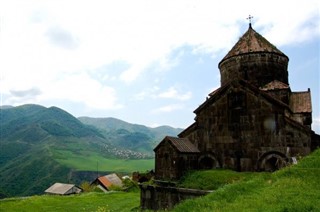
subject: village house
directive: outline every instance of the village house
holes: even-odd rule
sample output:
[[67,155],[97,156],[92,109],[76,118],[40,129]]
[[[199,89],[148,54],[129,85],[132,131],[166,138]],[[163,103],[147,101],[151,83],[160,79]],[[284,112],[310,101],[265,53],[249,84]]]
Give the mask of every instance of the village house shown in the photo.
[[46,194],[60,195],[64,195],[77,194],[82,192],[82,189],[77,186],[73,184],[55,183],[47,189],[45,191]]
[[176,137],[165,137],[155,149],[155,178],[159,180],[171,180],[178,179],[187,171],[193,169],[203,169],[226,168],[238,171],[275,171],[296,160],[297,156],[304,156],[308,154],[319,145],[319,136],[311,129],[312,119],[311,89],[295,92],[291,90],[288,78],[288,66],[289,58],[252,28],[251,23],[248,29],[235,45],[221,61],[218,65],[221,77],[221,86],[209,94],[207,98],[194,112],[196,116],[193,123]]
[[114,173],[112,174],[111,174],[99,177],[94,180],[91,184],[92,185],[94,185],[103,191],[106,192],[110,191],[111,187],[113,186],[122,187],[123,185],[122,180]]

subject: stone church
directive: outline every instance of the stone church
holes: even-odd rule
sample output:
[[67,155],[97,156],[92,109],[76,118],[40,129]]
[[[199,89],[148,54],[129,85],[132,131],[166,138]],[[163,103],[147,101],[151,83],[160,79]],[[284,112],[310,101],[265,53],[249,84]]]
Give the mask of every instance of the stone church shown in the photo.
[[209,94],[205,102],[195,109],[195,122],[187,128],[176,137],[165,137],[155,149],[155,179],[170,180],[179,179],[186,171],[194,169],[204,169],[225,168],[240,171],[274,171],[292,163],[297,163],[297,158],[308,154],[319,145],[320,136],[311,129],[312,119],[311,90],[292,92],[288,80],[288,66],[289,58],[261,35],[254,30],[250,24],[248,29],[234,46],[221,61],[218,65],[221,77],[221,86]]

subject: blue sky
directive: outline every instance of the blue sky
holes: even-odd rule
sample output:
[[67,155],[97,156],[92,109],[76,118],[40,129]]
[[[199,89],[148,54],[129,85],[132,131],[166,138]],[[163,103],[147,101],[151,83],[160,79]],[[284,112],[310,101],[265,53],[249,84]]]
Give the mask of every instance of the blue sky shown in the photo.
[[247,17],[250,13],[253,17],[253,28],[289,57],[289,81],[292,91],[306,91],[309,87],[312,93],[313,111],[313,129],[320,134],[319,88],[320,8],[318,1],[314,0],[302,1],[298,0],[284,1],[219,1],[186,0],[182,1],[156,0],[83,1],[13,0],[1,0],[0,5],[0,81],[1,105],[18,105],[32,103],[47,106],[57,106],[76,116],[105,117],[115,117],[129,122],[151,126],[167,125],[184,128],[193,123],[194,116],[193,111],[203,102],[209,93],[220,86],[220,76],[218,64],[248,27]]

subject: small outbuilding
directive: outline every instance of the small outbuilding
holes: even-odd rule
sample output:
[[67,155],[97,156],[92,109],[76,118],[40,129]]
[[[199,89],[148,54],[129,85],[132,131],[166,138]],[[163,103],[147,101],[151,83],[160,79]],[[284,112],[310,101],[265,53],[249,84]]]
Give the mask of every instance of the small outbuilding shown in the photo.
[[82,189],[79,187],[73,184],[56,183],[52,185],[52,186],[45,190],[45,193],[49,194],[58,195],[64,195],[77,194],[82,192]]
[[111,174],[99,177],[94,180],[91,184],[91,185],[95,185],[103,191],[106,192],[110,190],[111,186],[115,186],[122,187],[123,185],[122,181],[118,176],[118,175],[114,173],[112,174]]
[[185,170],[196,169],[197,167],[198,159],[200,151],[194,144],[192,144],[188,138],[181,138],[166,136],[158,145],[154,150],[155,154],[156,163],[155,168],[157,175],[157,179],[178,179],[184,174]]

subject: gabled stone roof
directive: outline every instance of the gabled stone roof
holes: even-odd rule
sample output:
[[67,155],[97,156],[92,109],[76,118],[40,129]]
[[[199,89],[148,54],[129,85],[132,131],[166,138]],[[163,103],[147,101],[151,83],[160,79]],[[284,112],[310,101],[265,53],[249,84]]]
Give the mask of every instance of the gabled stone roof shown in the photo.
[[262,90],[266,91],[273,90],[288,89],[289,87],[290,86],[286,84],[277,80],[275,80],[267,84],[260,88]]
[[293,113],[311,113],[312,111],[311,98],[311,94],[309,89],[308,91],[302,92],[292,92],[290,96],[290,107]]
[[165,141],[169,142],[178,152],[185,153],[198,153],[200,152],[198,148],[191,143],[189,139],[185,138],[180,138],[168,136],[166,136],[163,140],[154,150],[155,152],[161,144],[162,143]]
[[234,46],[222,60],[220,63],[225,60],[231,57],[243,54],[258,52],[265,52],[278,54],[287,57],[286,55],[279,50],[272,44],[262,36],[253,29],[250,25],[247,31],[239,40]]
[[217,89],[211,93],[209,94],[209,98],[196,109],[194,111],[195,114],[197,114],[202,110],[207,107],[207,105],[211,104],[218,99],[231,87],[241,87],[254,91],[254,93],[258,94],[258,93],[269,101],[282,107],[284,107],[290,109],[289,105],[286,104],[281,101],[278,100],[270,95],[266,92],[256,87],[246,80],[240,79],[232,81],[231,81],[225,85]]
[[197,125],[195,121],[194,123],[189,126],[183,130],[183,131],[178,134],[178,137],[184,137],[184,134],[189,131],[190,132],[194,131],[195,129],[196,131]]

